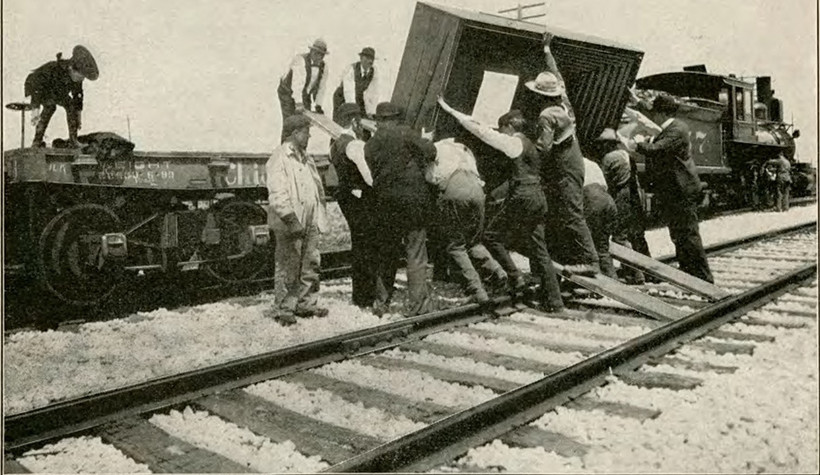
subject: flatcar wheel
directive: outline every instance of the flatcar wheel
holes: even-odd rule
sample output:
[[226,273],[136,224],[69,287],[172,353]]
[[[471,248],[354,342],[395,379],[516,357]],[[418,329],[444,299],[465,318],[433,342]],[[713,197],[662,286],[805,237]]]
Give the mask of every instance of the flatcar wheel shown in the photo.
[[214,212],[217,226],[220,230],[220,243],[208,253],[208,258],[223,258],[229,256],[236,256],[248,253],[244,257],[209,263],[205,266],[207,272],[220,281],[230,283],[238,283],[250,281],[256,277],[269,266],[272,246],[259,247],[254,245],[248,232],[248,227],[252,225],[261,225],[267,223],[267,212],[257,204],[248,201],[234,200],[228,200],[215,205]]
[[120,221],[114,212],[103,206],[92,204],[71,206],[55,216],[46,226],[40,236],[38,251],[38,258],[41,277],[47,289],[63,301],[75,305],[93,305],[107,298],[116,287],[122,275],[121,270],[116,264],[103,258],[101,246],[101,236],[106,233],[120,231]]

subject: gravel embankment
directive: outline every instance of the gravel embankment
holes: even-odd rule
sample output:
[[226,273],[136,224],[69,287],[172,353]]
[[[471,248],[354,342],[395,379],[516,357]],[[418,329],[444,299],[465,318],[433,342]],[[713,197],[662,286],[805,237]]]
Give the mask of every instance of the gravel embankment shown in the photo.
[[818,473],[818,365],[817,320],[809,317],[784,317],[770,310],[783,305],[777,302],[757,311],[755,316],[777,322],[789,322],[798,318],[808,324],[807,328],[789,329],[732,324],[728,329],[776,336],[775,343],[758,343],[752,356],[720,355],[688,347],[677,353],[676,357],[693,361],[739,367],[733,374],[695,372],[664,366],[644,370],[670,372],[704,379],[703,385],[689,391],[637,388],[615,381],[593,392],[603,400],[624,402],[662,410],[660,417],[642,422],[599,413],[561,408],[544,416],[532,424],[543,429],[560,433],[588,446],[588,452],[580,457],[563,457],[542,448],[510,448],[497,441],[472,450],[459,461],[459,465],[509,472],[674,473]]

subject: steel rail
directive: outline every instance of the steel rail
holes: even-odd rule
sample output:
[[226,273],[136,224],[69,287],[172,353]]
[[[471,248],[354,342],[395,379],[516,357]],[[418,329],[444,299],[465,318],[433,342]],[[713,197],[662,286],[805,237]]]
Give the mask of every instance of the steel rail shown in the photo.
[[609,374],[635,369],[652,357],[667,353],[684,342],[692,340],[796,287],[816,274],[818,264],[814,263],[738,295],[722,300],[686,317],[670,323],[571,366],[549,375],[542,379],[434,423],[421,430],[392,441],[329,468],[326,472],[424,472],[448,463],[471,448],[491,441],[516,427],[529,423],[548,411],[604,382]]

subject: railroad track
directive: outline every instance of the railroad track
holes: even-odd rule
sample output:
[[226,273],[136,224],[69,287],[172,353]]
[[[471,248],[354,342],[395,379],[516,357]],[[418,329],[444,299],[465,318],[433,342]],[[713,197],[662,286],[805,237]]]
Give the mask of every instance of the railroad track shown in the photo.
[[[250,454],[251,466],[243,465],[228,447],[250,445],[270,448],[290,440],[301,454],[318,457],[333,471],[425,470],[449,464],[469,449],[496,438],[519,445],[552,444],[559,453],[582,450],[565,437],[529,424],[551,409],[565,403],[578,410],[600,410],[636,418],[651,418],[657,414],[639,405],[603,403],[582,395],[605,382],[610,372],[631,385],[683,389],[699,384],[696,378],[637,370],[643,365],[699,366],[668,354],[684,344],[720,353],[749,353],[763,337],[716,330],[720,325],[738,318],[751,325],[772,324],[746,313],[779,297],[776,311],[798,318],[813,318],[817,291],[794,291],[816,275],[816,233],[812,224],[714,247],[709,250],[717,283],[732,295],[713,303],[665,284],[646,285],[643,290],[687,309],[687,316],[672,321],[662,318],[649,319],[606,299],[580,299],[573,310],[559,314],[544,314],[527,305],[526,299],[497,298],[494,311],[484,311],[473,305],[430,314],[192,372],[57,404],[5,418],[7,470],[21,470],[25,462],[52,452],[51,443],[67,436],[93,435],[156,472],[201,471],[280,471],[272,460]],[[241,441],[203,442],[204,424],[212,424],[217,433],[234,434],[242,428]],[[303,470],[323,468],[315,460]]]

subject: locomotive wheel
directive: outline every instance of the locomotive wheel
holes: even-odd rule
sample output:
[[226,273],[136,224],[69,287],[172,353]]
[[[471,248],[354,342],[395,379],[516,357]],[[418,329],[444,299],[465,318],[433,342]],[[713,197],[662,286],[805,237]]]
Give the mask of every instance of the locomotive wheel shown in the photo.
[[266,267],[270,266],[271,247],[260,248],[252,243],[247,226],[267,224],[267,213],[263,208],[253,202],[237,200],[227,200],[217,204],[213,208],[217,226],[220,230],[220,243],[209,252],[209,258],[215,258],[236,255],[248,252],[246,256],[241,258],[209,263],[205,267],[206,271],[218,280],[228,283],[238,283],[250,281],[259,275]]
[[83,204],[68,208],[56,215],[46,226],[40,236],[38,251],[38,261],[42,279],[47,289],[63,301],[76,305],[93,305],[107,298],[116,287],[122,275],[118,266],[103,258],[100,237],[106,233],[119,231],[120,227],[119,218],[109,209],[103,206],[92,204]]

